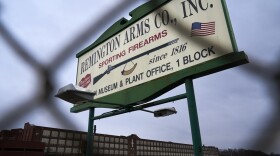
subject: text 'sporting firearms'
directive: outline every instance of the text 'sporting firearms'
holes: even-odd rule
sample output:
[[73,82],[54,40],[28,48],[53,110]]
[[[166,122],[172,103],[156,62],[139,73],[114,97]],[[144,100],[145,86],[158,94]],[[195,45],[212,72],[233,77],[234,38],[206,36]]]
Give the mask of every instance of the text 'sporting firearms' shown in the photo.
[[[140,54],[130,58],[124,61],[112,66],[110,64],[108,67],[106,71],[97,76],[93,78],[93,86],[96,83],[103,77],[107,74],[108,74],[113,70],[127,63],[143,56],[148,55],[151,53],[166,47],[178,42],[179,38],[173,40],[156,47]],[[133,68],[129,70],[129,73],[132,73],[134,69],[135,69],[137,64],[136,64],[132,67]],[[122,71],[121,75],[125,75],[124,73],[128,71]]]

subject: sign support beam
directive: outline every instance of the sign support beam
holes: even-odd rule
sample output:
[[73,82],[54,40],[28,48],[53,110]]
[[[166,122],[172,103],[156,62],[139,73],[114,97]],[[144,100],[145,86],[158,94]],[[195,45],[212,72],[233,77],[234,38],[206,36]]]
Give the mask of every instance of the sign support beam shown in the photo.
[[188,96],[185,94],[181,94],[179,95],[163,99],[156,101],[150,102],[142,105],[136,106],[129,108],[119,110],[115,110],[110,112],[105,113],[99,116],[94,117],[90,118],[93,120],[97,120],[109,117],[118,115],[123,114],[130,112],[141,110],[143,110],[143,109],[155,106],[174,101],[186,98]]
[[92,119],[94,116],[95,108],[93,107],[94,108],[89,108],[89,113],[88,126],[87,141],[86,156],[92,156],[93,146],[93,130],[94,120]]
[[203,156],[203,151],[201,137],[199,125],[198,116],[197,110],[195,97],[193,84],[193,80],[192,79],[188,79],[185,81],[185,85],[187,94],[188,105],[190,121],[192,137],[194,149],[194,156]]

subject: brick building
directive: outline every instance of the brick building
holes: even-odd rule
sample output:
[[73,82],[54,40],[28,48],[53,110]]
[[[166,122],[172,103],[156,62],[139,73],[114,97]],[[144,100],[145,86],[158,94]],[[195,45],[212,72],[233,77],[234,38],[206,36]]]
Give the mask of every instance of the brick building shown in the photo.
[[[93,141],[93,152],[94,156],[193,156],[193,147],[192,145],[177,143],[143,139],[134,134],[129,136],[116,136],[112,135],[102,134],[95,133]],[[19,141],[29,142],[36,143],[44,143],[44,155],[69,155],[82,156],[86,149],[86,141],[87,133],[85,132],[62,129],[52,128],[33,125],[27,123],[24,125],[24,129],[11,130],[10,133],[7,131],[0,131],[0,140],[8,140],[15,139]],[[204,156],[218,156],[219,152],[217,148],[213,147],[204,147]]]

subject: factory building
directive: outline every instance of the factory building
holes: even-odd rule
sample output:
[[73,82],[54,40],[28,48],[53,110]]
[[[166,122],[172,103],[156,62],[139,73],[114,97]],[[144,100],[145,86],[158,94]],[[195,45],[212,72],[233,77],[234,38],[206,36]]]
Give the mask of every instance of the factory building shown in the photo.
[[[0,132],[0,145],[6,141],[11,141],[33,143],[29,145],[34,146],[34,142],[41,146],[36,146],[33,151],[38,153],[41,150],[38,147],[42,148],[42,152],[47,156],[52,155],[83,156],[86,150],[86,141],[87,133],[85,132],[54,128],[38,126],[27,123],[24,125],[24,129],[17,129],[9,131],[5,130]],[[188,144],[177,143],[153,140],[143,139],[139,138],[137,135],[133,134],[129,136],[117,136],[105,134],[101,134],[95,133],[93,141],[93,155],[96,156],[193,156],[193,146]],[[203,147],[205,156],[218,156],[219,152],[217,148],[207,146]],[[7,148],[11,152],[13,148],[4,147],[0,147],[0,156],[2,151],[7,153]],[[32,151],[32,147],[24,148],[31,149],[27,151]],[[25,150],[21,152],[25,152],[26,150]]]

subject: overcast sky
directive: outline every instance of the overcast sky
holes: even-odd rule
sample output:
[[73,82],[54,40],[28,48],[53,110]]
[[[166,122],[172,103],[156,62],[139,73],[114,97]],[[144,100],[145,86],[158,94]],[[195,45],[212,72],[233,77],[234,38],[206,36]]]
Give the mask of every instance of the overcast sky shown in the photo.
[[[280,152],[280,143],[279,126],[265,129],[271,118],[278,116],[272,116],[278,109],[275,96],[280,93],[272,88],[277,85],[270,78],[280,67],[279,61],[280,57],[280,22],[279,18],[280,12],[280,0],[227,0],[228,8],[238,46],[240,51],[245,51],[251,61],[251,65],[244,65],[200,78],[194,80],[194,84],[202,139],[202,143],[207,146],[215,146],[222,149],[229,148],[254,148],[271,152]],[[75,54],[96,40],[109,26],[122,17],[128,17],[129,12],[146,1],[132,1],[116,10],[115,8],[125,2],[121,0],[107,0],[97,1],[85,0],[81,1],[45,0],[38,1],[34,0],[0,0],[0,21],[28,51],[31,56],[37,61],[44,65],[49,65],[63,48],[90,26],[95,24],[96,28],[91,31],[92,35],[75,49],[73,53],[61,60],[63,62],[53,77],[56,83],[52,96],[56,93],[58,88],[70,83],[75,83],[77,61]],[[127,136],[131,134],[136,134],[141,138],[176,142],[192,144],[191,133],[186,99],[156,107],[150,109],[154,110],[162,107],[176,107],[178,114],[164,118],[154,118],[152,114],[140,111],[101,120],[95,121],[98,133]],[[39,92],[41,87],[40,78],[36,73],[33,66],[24,61],[4,39],[0,36],[0,68],[1,74],[0,101],[1,105],[0,114],[0,121],[9,115],[18,116],[13,110],[17,110],[27,101]],[[63,128],[70,128],[60,123],[48,107],[35,107],[9,124],[0,123],[1,129],[22,128],[26,121],[36,125]],[[76,130],[87,131],[88,111],[77,114],[70,113],[71,104],[51,97],[60,113],[64,115],[76,126]],[[261,140],[264,144],[268,144],[269,148],[254,146],[258,137],[262,136],[264,131],[276,140]],[[182,85],[158,98],[158,99],[185,93],[185,87]],[[96,109],[97,115],[110,110],[104,109]],[[103,25],[98,27],[97,21]],[[110,14],[109,18],[103,17]],[[276,122],[270,125],[280,124]]]

